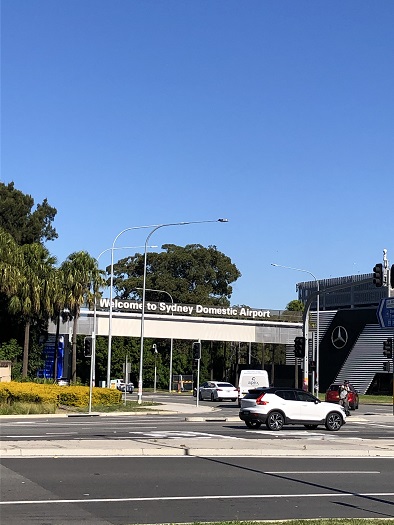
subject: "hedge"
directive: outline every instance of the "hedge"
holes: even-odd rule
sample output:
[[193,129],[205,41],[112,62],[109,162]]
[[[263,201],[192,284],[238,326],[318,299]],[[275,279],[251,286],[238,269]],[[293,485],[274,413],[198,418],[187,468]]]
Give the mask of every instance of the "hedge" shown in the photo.
[[[51,403],[57,406],[61,405],[79,407],[83,407],[89,405],[89,387],[85,386],[60,386],[56,384],[41,384],[24,382],[22,383],[13,381],[0,383],[0,404],[11,404],[15,402],[46,403]],[[119,391],[114,389],[92,387],[92,405],[111,405],[120,403],[123,394]]]

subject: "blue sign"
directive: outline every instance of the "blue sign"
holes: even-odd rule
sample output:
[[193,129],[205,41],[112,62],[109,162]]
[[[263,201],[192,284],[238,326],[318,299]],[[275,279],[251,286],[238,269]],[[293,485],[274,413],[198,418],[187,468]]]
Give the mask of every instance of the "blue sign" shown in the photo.
[[377,310],[377,317],[381,328],[389,328],[394,327],[394,297],[390,298],[385,298],[381,300],[379,306]]

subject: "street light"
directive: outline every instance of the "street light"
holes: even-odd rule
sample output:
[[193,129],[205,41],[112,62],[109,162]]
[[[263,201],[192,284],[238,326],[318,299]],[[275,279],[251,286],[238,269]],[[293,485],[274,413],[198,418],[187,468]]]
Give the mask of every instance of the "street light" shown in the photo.
[[[97,301],[96,292],[99,290],[94,290],[95,295],[94,298],[94,309],[93,320],[92,343],[91,359],[90,376],[90,380],[89,403],[89,413],[91,412],[92,404],[92,387],[95,382],[95,368],[96,346],[97,324]],[[141,248],[144,246],[124,246],[126,247],[108,248],[101,252],[96,259],[98,261],[103,254],[111,250],[132,249]],[[109,387],[109,385],[106,386]]]
[[121,231],[115,238],[110,249],[111,251],[111,265],[110,288],[110,295],[109,314],[108,337],[108,348],[107,371],[107,387],[110,387],[111,366],[112,339],[112,320],[113,304],[112,306],[113,298],[113,278],[114,256],[115,244],[117,240],[121,235],[127,231],[139,229],[152,228],[158,225],[148,225],[146,226],[139,226],[126,228]]
[[[319,389],[318,380],[319,382],[319,351],[320,341],[319,318],[319,311],[320,303],[319,299],[320,295],[319,281],[313,273],[307,270],[292,267],[284,266],[279,264],[271,263],[272,266],[284,268],[307,273],[313,277],[316,283],[317,288],[316,309],[317,318],[316,327],[316,360],[315,358],[316,364],[316,380],[313,389],[316,395],[318,395]],[[306,352],[305,363],[308,363],[308,352]]]
[[223,223],[229,220],[224,218],[220,218],[215,220],[193,221],[173,223],[162,224],[153,226],[153,230],[149,234],[146,239],[145,243],[144,262],[143,279],[142,302],[141,329],[141,333],[140,364],[139,369],[138,392],[138,403],[141,404],[142,402],[142,388],[143,366],[143,355],[144,333],[145,305],[146,278],[147,258],[147,245],[150,238],[155,231],[159,229],[164,227],[175,226],[180,226],[193,224],[197,224],[219,222]]
[[[170,356],[169,377],[169,392],[170,394],[172,390],[171,385],[172,387],[172,371],[173,351],[173,339],[171,336],[170,343]],[[168,292],[164,290],[153,289],[145,288],[145,291],[151,291],[156,292],[163,293],[167,294],[170,298],[172,305],[173,306],[174,304],[173,298],[171,294]],[[142,288],[135,288],[138,290],[142,290]],[[173,309],[172,307],[172,311],[171,312],[173,317]]]

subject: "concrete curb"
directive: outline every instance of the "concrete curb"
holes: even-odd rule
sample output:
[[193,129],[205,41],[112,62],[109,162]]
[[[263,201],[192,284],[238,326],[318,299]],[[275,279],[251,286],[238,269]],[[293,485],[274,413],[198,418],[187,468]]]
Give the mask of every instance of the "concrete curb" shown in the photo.
[[70,458],[87,457],[125,457],[148,456],[176,457],[183,456],[212,457],[313,457],[334,458],[341,457],[354,458],[377,457],[394,457],[394,446],[387,449],[383,447],[379,448],[351,449],[346,447],[342,450],[336,447],[328,448],[316,447],[305,445],[299,448],[292,447],[288,448],[281,448],[278,442],[275,447],[259,446],[246,448],[240,447],[233,447],[227,443],[219,448],[215,447],[204,448],[184,445],[174,447],[164,446],[139,446],[131,448],[112,444],[112,448],[101,447],[99,443],[89,448],[72,448],[41,445],[36,448],[24,448],[17,446],[8,447],[2,450],[0,455],[2,459],[11,458],[37,458],[50,457],[55,458],[66,457]]

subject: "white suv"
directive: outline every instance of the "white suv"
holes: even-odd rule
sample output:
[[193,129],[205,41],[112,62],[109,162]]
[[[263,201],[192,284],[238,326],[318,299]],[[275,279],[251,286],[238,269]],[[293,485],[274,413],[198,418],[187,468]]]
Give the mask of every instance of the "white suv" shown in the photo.
[[277,431],[282,429],[284,425],[292,424],[303,425],[307,428],[314,429],[323,424],[328,430],[337,432],[346,421],[346,415],[342,406],[334,406],[330,403],[322,402],[310,393],[299,389],[282,387],[272,387],[267,388],[249,390],[248,394],[242,399],[242,406],[239,413],[240,419],[244,421],[248,428],[259,428],[264,422],[268,429]]

